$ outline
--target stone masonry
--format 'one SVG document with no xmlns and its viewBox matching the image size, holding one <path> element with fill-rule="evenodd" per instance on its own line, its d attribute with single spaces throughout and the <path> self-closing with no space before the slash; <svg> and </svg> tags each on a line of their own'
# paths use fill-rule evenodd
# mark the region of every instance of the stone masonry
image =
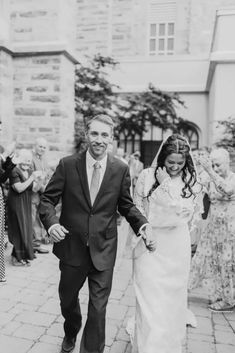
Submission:
<svg viewBox="0 0 235 353">
<path fill-rule="evenodd" d="M 26 146 L 31 145 L 37 135 L 44 136 L 49 140 L 51 152 L 58 151 L 62 154 L 71 151 L 73 140 L 73 126 L 75 117 L 74 82 L 74 68 L 78 60 L 86 60 L 86 55 L 93 55 L 99 53 L 103 55 L 110 55 L 121 61 L 126 58 L 149 60 L 148 50 L 148 41 L 151 10 L 158 5 L 162 9 L 167 23 L 167 14 L 173 10 L 176 22 L 175 31 L 175 53 L 178 58 L 182 55 L 209 55 L 213 32 L 216 8 L 235 5 L 235 0 L 216 0 L 212 1 L 198 0 L 177 0 L 173 1 L 163 0 L 42 0 L 0 0 L 0 117 L 3 128 L 3 144 L 13 137 L 18 139 L 19 143 Z"/>
<path fill-rule="evenodd" d="M 1 17 L 4 21 L 4 26 L 8 24 L 6 31 L 4 44 L 0 49 L 0 104 L 0 112 L 3 125 L 3 144 L 13 137 L 18 143 L 18 147 L 31 147 L 37 137 L 42 136 L 48 139 L 50 152 L 52 159 L 55 154 L 66 154 L 72 151 L 73 145 L 75 111 L 74 84 L 75 67 L 76 61 L 72 52 L 75 45 L 75 30 L 76 0 L 49 0 L 16 0 L 11 0 L 6 4 L 6 0 L 0 0 L 1 8 L 4 13 Z"/>
<path fill-rule="evenodd" d="M 3 126 L 2 127 L 4 134 L 2 141 L 0 143 L 2 146 L 7 141 L 11 140 L 12 136 L 12 124 L 13 108 L 12 104 L 13 98 L 13 66 L 11 54 L 7 51 L 0 47 L 0 120 Z"/>
<path fill-rule="evenodd" d="M 74 88 L 73 84 L 74 72 L 74 66 L 68 58 L 61 54 L 58 55 L 52 54 L 50 55 L 42 55 L 18 57 L 14 58 L 14 112 L 15 138 L 24 145 L 29 145 L 34 141 L 37 136 L 43 136 L 48 139 L 51 151 L 62 151 L 68 145 L 72 146 L 72 142 L 74 126 Z"/>
</svg>

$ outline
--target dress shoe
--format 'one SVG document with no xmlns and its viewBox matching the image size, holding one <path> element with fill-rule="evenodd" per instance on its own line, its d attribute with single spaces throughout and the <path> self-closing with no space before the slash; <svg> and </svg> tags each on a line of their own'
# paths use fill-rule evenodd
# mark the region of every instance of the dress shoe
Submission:
<svg viewBox="0 0 235 353">
<path fill-rule="evenodd" d="M 34 253 L 45 254 L 49 253 L 49 250 L 41 248 L 41 247 L 37 248 L 34 248 Z"/>
<path fill-rule="evenodd" d="M 62 348 L 61 353 L 68 353 L 72 352 L 75 347 L 76 338 L 75 337 L 71 337 L 65 336 L 64 337 L 62 344 Z"/>
</svg>

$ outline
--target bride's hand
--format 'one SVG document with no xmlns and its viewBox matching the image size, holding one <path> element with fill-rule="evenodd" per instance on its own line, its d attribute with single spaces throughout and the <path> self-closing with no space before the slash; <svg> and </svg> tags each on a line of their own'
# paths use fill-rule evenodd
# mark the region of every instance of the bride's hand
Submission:
<svg viewBox="0 0 235 353">
<path fill-rule="evenodd" d="M 185 207 L 183 207 L 180 212 L 180 216 L 184 218 L 185 218 L 189 217 L 191 212 L 190 209 L 189 209 Z"/>
<path fill-rule="evenodd" d="M 156 174 L 156 177 L 160 185 L 165 179 L 169 178 L 169 175 L 166 170 L 166 167 L 160 168 L 162 167 L 158 167 Z"/>
<path fill-rule="evenodd" d="M 156 241 L 157 240 L 153 239 L 153 233 L 152 228 L 150 224 L 146 224 L 142 229 L 141 231 L 141 235 L 147 249 L 152 252 L 156 250 Z"/>
<path fill-rule="evenodd" d="M 148 251 L 153 252 L 155 251 L 157 247 L 156 240 L 153 240 L 149 241 L 148 245 L 146 242 L 146 239 L 143 238 L 143 240 Z"/>
</svg>

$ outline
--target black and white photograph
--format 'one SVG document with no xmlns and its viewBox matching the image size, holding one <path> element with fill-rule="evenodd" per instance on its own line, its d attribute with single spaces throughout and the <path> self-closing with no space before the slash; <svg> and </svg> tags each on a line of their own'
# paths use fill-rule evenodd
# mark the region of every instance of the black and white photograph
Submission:
<svg viewBox="0 0 235 353">
<path fill-rule="evenodd" d="M 0 352 L 9 353 L 235 353 L 235 38 L 235 0 L 0 0 Z"/>
</svg>

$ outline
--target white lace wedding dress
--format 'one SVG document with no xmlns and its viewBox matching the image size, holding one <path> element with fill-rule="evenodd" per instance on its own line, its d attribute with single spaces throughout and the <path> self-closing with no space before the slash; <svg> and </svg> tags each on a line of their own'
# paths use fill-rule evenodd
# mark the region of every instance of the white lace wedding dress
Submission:
<svg viewBox="0 0 235 353">
<path fill-rule="evenodd" d="M 134 329 L 132 340 L 133 342 L 132 353 L 182 353 L 182 341 L 185 335 L 187 310 L 187 287 L 191 256 L 191 246 L 188 222 L 194 211 L 194 197 L 186 198 L 181 198 L 183 183 L 180 177 L 166 179 L 147 199 L 146 195 L 154 182 L 153 167 L 143 171 L 138 181 L 135 194 L 135 202 L 137 206 L 147 217 L 153 228 L 153 232 L 157 242 L 156 251 L 151 253 L 147 251 L 142 240 L 132 236 L 128 247 L 133 250 L 133 280 L 136 297 L 136 309 Z M 183 215 L 182 208 L 188 209 L 188 216 Z"/>
</svg>

